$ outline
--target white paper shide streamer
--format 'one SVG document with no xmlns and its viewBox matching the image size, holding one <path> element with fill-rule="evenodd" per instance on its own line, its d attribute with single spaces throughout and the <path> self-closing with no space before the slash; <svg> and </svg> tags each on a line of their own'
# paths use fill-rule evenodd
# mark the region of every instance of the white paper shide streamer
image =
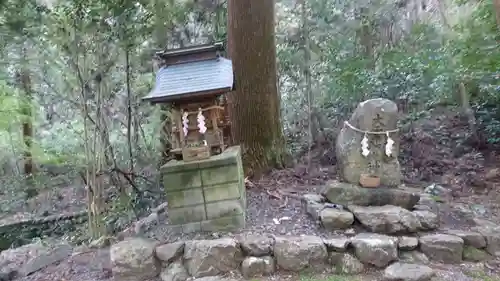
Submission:
<svg viewBox="0 0 500 281">
<path fill-rule="evenodd" d="M 391 139 L 389 132 L 386 133 L 387 139 L 387 140 L 385 148 L 385 152 L 388 157 L 392 156 L 392 152 L 395 141 Z"/>
<path fill-rule="evenodd" d="M 201 134 L 205 134 L 205 133 L 207 130 L 207 128 L 205 124 L 205 118 L 203 115 L 202 110 L 200 107 L 198 112 L 197 119 L 197 120 L 199 131 Z M 203 140 L 205 146 L 207 143 L 205 139 L 204 142 Z"/>
<path fill-rule="evenodd" d="M 365 133 L 363 138 L 361 142 L 361 146 L 362 154 L 364 157 L 367 157 L 370 153 L 368 142 L 367 134 Z"/>
<path fill-rule="evenodd" d="M 188 122 L 189 124 L 188 116 L 188 112 L 186 111 L 184 111 L 182 118 L 182 120 L 184 136 L 187 136 L 188 132 Z"/>
</svg>

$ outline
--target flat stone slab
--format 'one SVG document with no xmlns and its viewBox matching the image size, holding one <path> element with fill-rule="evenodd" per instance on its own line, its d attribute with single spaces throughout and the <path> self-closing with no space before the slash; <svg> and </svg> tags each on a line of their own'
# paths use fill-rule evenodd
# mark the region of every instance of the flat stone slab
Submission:
<svg viewBox="0 0 500 281">
<path fill-rule="evenodd" d="M 421 224 L 419 219 L 410 211 L 398 206 L 393 206 L 389 205 L 381 206 L 366 207 L 350 205 L 348 208 L 360 222 L 364 226 L 372 232 L 379 233 L 385 233 L 389 234 L 396 233 L 413 233 L 421 229 Z"/>
<path fill-rule="evenodd" d="M 385 269 L 383 277 L 385 281 L 429 281 L 435 274 L 434 270 L 429 267 L 425 265 L 412 264 L 408 263 L 402 263 L 398 262 L 391 265 Z"/>
<path fill-rule="evenodd" d="M 322 195 L 326 197 L 329 202 L 346 206 L 352 205 L 365 206 L 380 206 L 389 205 L 398 206 L 410 210 L 420 201 L 420 194 L 401 189 L 395 188 L 365 188 L 352 184 L 333 181 L 329 181 L 322 191 Z"/>
<path fill-rule="evenodd" d="M 451 264 L 456 263 L 460 263 L 462 260 L 464 244 L 464 240 L 457 236 L 445 234 L 429 234 L 421 237 L 419 241 L 421 251 L 425 254 L 432 260 Z"/>
</svg>

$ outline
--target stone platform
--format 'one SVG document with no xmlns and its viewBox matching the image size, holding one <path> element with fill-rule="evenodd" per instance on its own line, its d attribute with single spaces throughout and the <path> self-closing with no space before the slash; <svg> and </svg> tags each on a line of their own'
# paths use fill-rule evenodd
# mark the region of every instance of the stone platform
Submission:
<svg viewBox="0 0 500 281">
<path fill-rule="evenodd" d="M 169 219 L 172 226 L 176 232 L 189 233 L 201 231 L 227 231 L 236 230 L 245 226 L 245 220 L 246 198 L 243 171 L 240 146 L 234 146 L 225 150 L 222 154 L 213 156 L 209 159 L 190 162 L 172 160 L 161 168 L 167 198 Z"/>
</svg>

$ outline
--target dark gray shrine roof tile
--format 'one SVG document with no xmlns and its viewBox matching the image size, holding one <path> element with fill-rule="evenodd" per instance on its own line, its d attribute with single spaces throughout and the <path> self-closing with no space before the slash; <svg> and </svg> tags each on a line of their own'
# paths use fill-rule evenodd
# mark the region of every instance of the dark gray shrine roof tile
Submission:
<svg viewBox="0 0 500 281">
<path fill-rule="evenodd" d="M 157 72 L 155 85 L 152 91 L 142 99 L 147 101 L 168 102 L 186 96 L 190 94 L 229 88 L 233 88 L 233 74 L 232 61 L 222 57 L 218 57 L 220 58 L 207 60 L 170 65 L 162 68 Z"/>
</svg>

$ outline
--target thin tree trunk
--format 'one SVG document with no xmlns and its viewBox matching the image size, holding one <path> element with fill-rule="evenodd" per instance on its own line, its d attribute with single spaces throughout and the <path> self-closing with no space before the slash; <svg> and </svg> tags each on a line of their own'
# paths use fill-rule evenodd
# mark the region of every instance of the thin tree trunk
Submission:
<svg viewBox="0 0 500 281">
<path fill-rule="evenodd" d="M 19 78 L 24 94 L 22 102 L 22 112 L 23 122 L 22 129 L 24 145 L 24 174 L 28 177 L 32 175 L 33 171 L 33 163 L 31 149 L 32 151 L 33 136 L 32 113 L 32 108 L 31 110 L 33 96 L 31 83 L 30 74 L 27 67 L 27 52 L 26 47 L 23 47 L 23 62 L 21 67 L 21 71 L 19 74 Z"/>
<path fill-rule="evenodd" d="M 276 51 L 274 33 L 274 1 L 268 0 L 228 0 L 228 41 L 229 53 L 232 60 L 235 73 L 236 87 L 235 91 L 228 96 L 230 109 L 231 129 L 232 137 L 234 142 L 241 145 L 243 152 L 243 159 L 246 174 L 250 176 L 257 176 L 271 168 L 284 166 L 285 145 L 280 120 L 280 100 L 277 89 L 276 56 Z"/>
<path fill-rule="evenodd" d="M 127 102 L 127 140 L 128 144 L 129 162 L 129 171 L 131 174 L 131 179 L 135 182 L 134 164 L 132 134 L 132 120 L 133 116 L 132 111 L 132 105 L 131 82 L 131 78 L 129 50 L 128 51 L 128 47 L 125 51 L 126 69 L 126 80 Z"/>
<path fill-rule="evenodd" d="M 312 115 L 314 111 L 312 107 L 313 103 L 312 90 L 311 71 L 310 67 L 311 55 L 309 35 L 309 29 L 307 3 L 305 0 L 302 0 L 301 6 L 302 6 L 303 37 L 304 59 L 304 67 L 303 69 L 305 81 L 305 94 L 307 98 L 308 130 L 308 168 L 311 169 L 312 155 L 312 150 L 314 138 L 313 133 L 313 126 Z"/>
</svg>

